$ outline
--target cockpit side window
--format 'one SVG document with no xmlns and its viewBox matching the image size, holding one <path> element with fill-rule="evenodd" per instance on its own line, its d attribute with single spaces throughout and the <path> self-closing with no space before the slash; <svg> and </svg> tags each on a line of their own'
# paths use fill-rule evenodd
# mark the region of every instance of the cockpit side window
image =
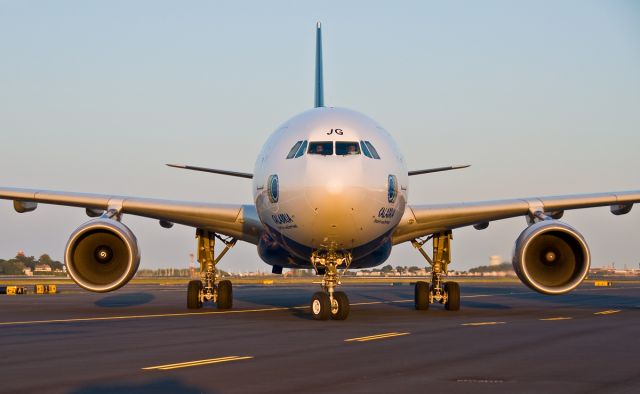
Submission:
<svg viewBox="0 0 640 394">
<path fill-rule="evenodd" d="M 371 154 L 364 141 L 360 141 L 360 146 L 361 144 L 362 151 L 365 156 L 369 158 L 373 158 L 373 156 Z"/>
<path fill-rule="evenodd" d="M 378 153 L 371 143 L 368 141 L 364 141 L 366 145 L 374 159 L 380 159 L 380 157 Z"/>
<path fill-rule="evenodd" d="M 322 141 L 320 142 L 309 142 L 309 148 L 307 154 L 327 155 L 333 155 L 333 141 Z"/>
<path fill-rule="evenodd" d="M 297 141 L 295 145 L 292 147 L 290 151 L 286 157 L 286 159 L 290 159 L 294 158 L 299 149 L 303 142 L 304 141 Z"/>
<path fill-rule="evenodd" d="M 342 155 L 340 156 L 351 155 L 360 155 L 360 148 L 358 142 L 349 142 L 337 141 L 335 144 L 336 155 Z"/>
<path fill-rule="evenodd" d="M 301 145 L 298 150 L 296 154 L 295 153 L 295 158 L 301 157 L 305 153 L 308 143 L 309 142 L 305 140 Z"/>
</svg>

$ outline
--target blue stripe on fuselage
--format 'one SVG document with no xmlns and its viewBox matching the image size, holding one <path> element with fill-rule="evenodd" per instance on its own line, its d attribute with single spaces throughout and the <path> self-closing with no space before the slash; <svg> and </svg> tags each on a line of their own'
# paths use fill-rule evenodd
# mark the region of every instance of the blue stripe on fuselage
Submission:
<svg viewBox="0 0 640 394">
<path fill-rule="evenodd" d="M 268 235 L 267 233 L 261 238 L 258 247 L 258 253 L 262 260 L 268 264 L 273 265 L 278 265 L 289 268 L 312 268 L 310 260 L 313 249 L 297 242 L 286 236 L 266 224 Z M 393 230 L 391 230 L 381 236 L 365 244 L 352 249 L 352 259 L 351 268 L 367 268 L 374 267 L 381 264 L 388 259 L 392 249 L 391 236 Z"/>
</svg>

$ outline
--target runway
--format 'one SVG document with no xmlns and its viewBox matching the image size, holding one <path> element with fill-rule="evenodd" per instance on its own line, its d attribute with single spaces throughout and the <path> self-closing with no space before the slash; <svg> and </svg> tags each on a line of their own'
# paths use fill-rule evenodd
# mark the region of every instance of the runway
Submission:
<svg viewBox="0 0 640 394">
<path fill-rule="evenodd" d="M 413 310 L 413 286 L 349 285 L 342 288 L 351 297 L 351 313 L 347 321 L 311 321 L 307 304 L 317 286 L 234 286 L 234 310 L 221 311 L 209 306 L 195 312 L 186 309 L 186 290 L 181 286 L 130 285 L 114 293 L 92 294 L 71 286 L 62 286 L 60 295 L 0 296 L 0 392 L 132 393 L 363 392 L 621 392 L 640 392 L 640 284 L 615 284 L 607 289 L 584 284 L 571 294 L 553 297 L 536 294 L 520 284 L 500 284 L 462 283 L 462 311 L 450 313 L 438 304 L 427 311 Z"/>
</svg>

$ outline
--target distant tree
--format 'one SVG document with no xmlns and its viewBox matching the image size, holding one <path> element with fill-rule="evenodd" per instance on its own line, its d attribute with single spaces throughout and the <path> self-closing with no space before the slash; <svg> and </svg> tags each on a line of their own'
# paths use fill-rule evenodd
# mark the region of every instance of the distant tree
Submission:
<svg viewBox="0 0 640 394">
<path fill-rule="evenodd" d="M 506 262 L 496 266 L 481 266 L 473 268 L 468 271 L 471 273 L 481 273 L 497 271 L 496 272 L 508 271 L 512 271 L 513 267 L 511 263 Z"/>
<path fill-rule="evenodd" d="M 390 265 L 386 265 L 381 268 L 381 272 L 386 273 L 390 273 L 388 272 L 394 271 L 394 268 Z"/>
<path fill-rule="evenodd" d="M 33 270 L 34 270 L 37 263 L 34 256 L 28 256 L 21 254 L 17 254 L 15 258 L 9 261 L 12 261 L 18 263 L 22 263 L 24 267 L 27 267 Z"/>
<path fill-rule="evenodd" d="M 408 268 L 408 271 L 412 273 L 414 273 L 420 270 L 420 268 L 416 266 L 412 266 Z"/>
<path fill-rule="evenodd" d="M 0 263 L 0 274 L 7 275 L 22 275 L 23 273 L 24 265 L 21 263 L 14 262 L 10 261 L 1 260 Z"/>
<path fill-rule="evenodd" d="M 63 266 L 63 264 L 62 263 L 58 261 L 54 261 L 48 254 L 42 254 L 38 260 L 38 264 L 42 264 L 47 265 L 53 269 L 51 270 L 62 270 Z"/>
<path fill-rule="evenodd" d="M 51 258 L 48 254 L 44 254 L 39 257 L 38 262 L 40 264 L 44 264 L 49 265 L 51 264 L 53 260 Z"/>
</svg>

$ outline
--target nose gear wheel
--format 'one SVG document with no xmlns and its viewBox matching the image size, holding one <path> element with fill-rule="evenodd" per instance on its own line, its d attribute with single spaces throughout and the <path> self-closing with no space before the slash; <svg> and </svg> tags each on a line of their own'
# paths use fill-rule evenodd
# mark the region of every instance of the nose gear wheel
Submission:
<svg viewBox="0 0 640 394">
<path fill-rule="evenodd" d="M 335 291 L 336 287 L 341 284 L 340 280 L 340 276 L 344 274 L 350 266 L 351 260 L 351 253 L 331 250 L 324 251 L 315 251 L 312 253 L 311 260 L 317 274 L 323 274 L 323 279 L 321 283 L 323 291 L 317 292 L 312 296 L 311 303 L 311 307 L 312 317 L 316 320 L 326 320 L 330 318 L 336 320 L 345 320 L 348 316 L 350 309 L 348 297 L 344 292 L 339 291 Z M 340 273 L 338 268 L 344 264 L 344 269 Z"/>
</svg>

